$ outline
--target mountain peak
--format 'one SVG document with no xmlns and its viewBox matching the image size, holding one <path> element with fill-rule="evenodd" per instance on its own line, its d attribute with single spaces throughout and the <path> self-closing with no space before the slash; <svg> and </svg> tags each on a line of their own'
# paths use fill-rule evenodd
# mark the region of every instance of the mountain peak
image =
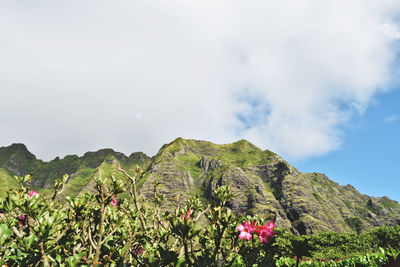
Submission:
<svg viewBox="0 0 400 267">
<path fill-rule="evenodd" d="M 101 164 L 102 160 L 103 162 L 107 157 L 112 156 L 121 161 L 124 162 L 128 160 L 128 157 L 124 154 L 120 152 L 117 152 L 110 148 L 105 148 L 107 149 L 102 149 L 92 152 L 86 152 L 82 158 L 89 166 L 94 168 Z"/>
<path fill-rule="evenodd" d="M 4 163 L 7 159 L 13 155 L 17 155 L 17 154 L 30 160 L 36 160 L 36 158 L 27 148 L 24 144 L 20 143 L 13 143 L 12 145 L 3 147 L 0 147 L 0 159 L 0 165 Z M 3 162 L 1 162 L 2 161 L 1 159 L 3 159 Z"/>
<path fill-rule="evenodd" d="M 27 146 L 26 148 L 25 144 L 21 143 L 14 143 L 8 147 L 13 150 L 17 150 L 28 151 Z"/>
<path fill-rule="evenodd" d="M 35 156 L 30 152 L 24 144 L 19 143 L 15 143 L 7 147 L 0 147 L 0 167 L 3 167 L 18 175 L 26 174 L 32 166 L 34 164 L 38 161 Z"/>
<path fill-rule="evenodd" d="M 103 148 L 105 149 L 100 149 L 96 151 L 91 151 L 87 152 L 83 155 L 84 159 L 86 157 L 96 157 L 108 155 L 118 153 L 113 150 L 114 149 L 108 148 Z"/>
<path fill-rule="evenodd" d="M 261 151 L 261 149 L 250 142 L 244 139 L 242 139 L 240 140 L 235 142 L 230 145 L 234 148 L 232 149 L 243 150 L 256 150 Z"/>
</svg>

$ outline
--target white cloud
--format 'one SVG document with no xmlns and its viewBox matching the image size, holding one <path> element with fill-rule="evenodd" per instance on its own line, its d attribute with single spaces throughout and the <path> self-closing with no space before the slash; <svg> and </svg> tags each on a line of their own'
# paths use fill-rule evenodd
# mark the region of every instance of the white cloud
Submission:
<svg viewBox="0 0 400 267">
<path fill-rule="evenodd" d="M 177 137 L 196 138 L 224 143 L 246 138 L 263 148 L 267 148 L 291 157 L 302 158 L 326 153 L 340 146 L 342 134 L 341 128 L 355 112 L 363 112 L 376 92 L 387 89 L 393 70 L 393 61 L 397 53 L 394 43 L 398 35 L 396 18 L 400 13 L 400 2 L 395 0 L 275 1 L 76 1 L 63 2 L 43 1 L 13 1 L 4 4 L 0 11 L 0 126 L 0 141 L 3 146 L 13 142 L 24 142 L 42 158 L 49 159 L 56 156 L 108 147 L 127 153 L 139 150 L 152 154 L 163 144 Z"/>
<path fill-rule="evenodd" d="M 386 117 L 385 117 L 383 121 L 386 123 L 391 123 L 396 121 L 400 118 L 399 117 L 398 115 L 391 115 Z"/>
<path fill-rule="evenodd" d="M 399 39 L 400 37 L 400 33 L 395 25 L 385 23 L 385 24 L 382 25 L 382 31 L 390 38 L 395 39 Z"/>
</svg>

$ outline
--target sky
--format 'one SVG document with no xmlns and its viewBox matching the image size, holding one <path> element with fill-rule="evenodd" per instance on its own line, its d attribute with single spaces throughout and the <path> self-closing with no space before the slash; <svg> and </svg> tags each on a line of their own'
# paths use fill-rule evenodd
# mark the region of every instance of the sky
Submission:
<svg viewBox="0 0 400 267">
<path fill-rule="evenodd" d="M 400 145 L 398 141 L 400 117 L 399 100 L 400 0 L 357 0 L 207 1 L 120 0 L 116 1 L 87 0 L 51 1 L 0 1 L 0 147 L 20 142 L 39 158 L 45 160 L 107 148 L 129 154 L 138 150 L 153 156 L 161 146 L 179 137 L 206 140 L 221 144 L 246 139 L 263 149 L 269 149 L 281 155 L 301 171 L 323 172 L 340 184 L 351 184 L 363 193 L 376 196 L 386 195 L 400 202 L 398 163 Z"/>
</svg>

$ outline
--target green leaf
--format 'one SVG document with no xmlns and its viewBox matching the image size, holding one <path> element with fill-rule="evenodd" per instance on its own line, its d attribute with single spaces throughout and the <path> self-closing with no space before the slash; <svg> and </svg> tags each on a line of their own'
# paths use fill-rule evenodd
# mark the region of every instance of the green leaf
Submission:
<svg viewBox="0 0 400 267">
<path fill-rule="evenodd" d="M 32 176 L 33 175 L 29 174 L 25 176 L 23 180 L 23 183 L 25 183 L 31 180 Z"/>
<path fill-rule="evenodd" d="M 184 258 L 180 258 L 182 259 L 179 259 L 176 265 L 176 267 L 180 267 L 181 265 L 185 263 L 185 259 Z"/>
<path fill-rule="evenodd" d="M 0 226 L 0 245 L 3 245 L 8 238 L 12 235 L 12 232 L 6 225 L 2 224 Z"/>
<path fill-rule="evenodd" d="M 33 234 L 29 235 L 30 236 L 24 238 L 24 241 L 27 249 L 30 249 L 32 244 L 37 238 L 34 234 Z"/>
</svg>

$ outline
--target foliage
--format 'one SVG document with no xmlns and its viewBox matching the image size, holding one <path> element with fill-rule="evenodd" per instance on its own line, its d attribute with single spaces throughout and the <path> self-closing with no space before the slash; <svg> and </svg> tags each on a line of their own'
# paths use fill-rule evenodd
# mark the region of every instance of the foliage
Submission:
<svg viewBox="0 0 400 267">
<path fill-rule="evenodd" d="M 358 266 L 373 266 L 377 267 L 380 266 L 384 266 L 389 263 L 389 259 L 399 259 L 398 252 L 390 251 L 386 251 L 382 249 L 377 253 L 370 253 L 366 255 L 362 255 L 349 258 L 334 258 L 330 259 L 316 258 L 305 258 L 300 260 L 295 257 L 282 257 L 278 259 L 275 263 L 277 267 L 284 266 L 290 267 L 291 266 L 333 266 L 337 267 Z M 398 264 L 396 265 L 389 265 L 392 266 L 398 266 L 400 260 L 392 260 Z"/>
<path fill-rule="evenodd" d="M 362 222 L 360 218 L 358 217 L 353 217 L 351 218 L 346 218 L 345 221 L 350 227 L 351 228 L 358 234 L 360 234 L 362 229 Z"/>
<path fill-rule="evenodd" d="M 305 266 L 346 266 L 354 264 L 364 266 L 385 263 L 388 259 L 386 255 L 397 257 L 396 251 L 400 251 L 400 227 L 382 227 L 360 235 L 325 232 L 309 236 L 295 236 L 287 230 L 280 228 L 274 229 L 275 235 L 268 232 L 268 239 L 261 239 L 262 231 L 273 224 L 258 216 L 237 216 L 226 205 L 233 195 L 228 186 L 219 186 L 214 192 L 215 198 L 210 202 L 204 202 L 196 196 L 185 202 L 176 197 L 174 211 L 163 209 L 164 195 L 158 191 L 158 182 L 154 183 L 153 201 L 142 201 L 136 193 L 137 182 L 143 174 L 139 168 L 128 172 L 118 166 L 114 170 L 120 175 L 115 175 L 110 171 L 96 174 L 94 181 L 94 193 L 87 192 L 74 198 L 68 197 L 64 201 L 60 201 L 59 196 L 64 191 L 68 175 L 55 180 L 53 193 L 47 196 L 31 189 L 32 176 L 15 177 L 20 188 L 8 192 L 6 198 L 0 201 L 0 265 L 19 266 L 92 266 L 103 265 L 118 266 L 124 264 L 147 266 L 292 266 L 298 264 Z M 246 238 L 240 239 L 239 230 L 248 232 Z M 122 192 L 128 192 L 129 198 L 121 198 Z"/>
<path fill-rule="evenodd" d="M 264 151 L 244 140 L 229 144 L 219 145 L 208 142 L 178 138 L 161 149 L 157 155 L 151 158 L 140 152 L 132 153 L 129 157 L 111 149 L 102 149 L 95 152 L 88 152 L 81 156 L 72 155 L 46 162 L 37 159 L 22 143 L 0 148 L 0 189 L 0 198 L 5 198 L 10 188 L 19 188 L 12 176 L 33 173 L 35 177 L 30 187 L 43 195 L 52 193 L 51 187 L 55 178 L 67 173 L 70 177 L 62 194 L 58 195 L 57 199 L 63 202 L 66 196 L 74 198 L 87 191 L 94 192 L 96 185 L 93 178 L 97 176 L 108 177 L 112 175 L 118 180 L 124 180 L 122 173 L 116 173 L 114 165 L 118 164 L 129 173 L 133 173 L 137 164 L 143 169 L 144 174 L 137 178 L 136 184 L 141 196 L 147 200 L 151 200 L 154 180 L 160 182 L 158 190 L 166 195 L 162 209 L 168 209 L 172 212 L 175 206 L 172 200 L 179 193 L 184 201 L 196 195 L 209 200 L 214 196 L 213 191 L 217 185 L 229 185 L 234 196 L 227 205 L 237 214 L 260 214 L 263 219 L 278 220 L 279 225 L 299 234 L 313 233 L 327 230 L 360 233 L 377 226 L 398 224 L 400 220 L 400 204 L 386 197 L 376 198 L 361 194 L 351 186 L 341 186 L 320 173 L 301 173 L 279 156 L 269 151 Z M 117 196 L 124 199 L 130 196 L 127 190 Z M 360 218 L 360 224 L 352 218 Z M 205 222 L 206 218 L 202 216 L 201 222 Z M 147 208 L 152 204 L 143 204 Z"/>
</svg>

